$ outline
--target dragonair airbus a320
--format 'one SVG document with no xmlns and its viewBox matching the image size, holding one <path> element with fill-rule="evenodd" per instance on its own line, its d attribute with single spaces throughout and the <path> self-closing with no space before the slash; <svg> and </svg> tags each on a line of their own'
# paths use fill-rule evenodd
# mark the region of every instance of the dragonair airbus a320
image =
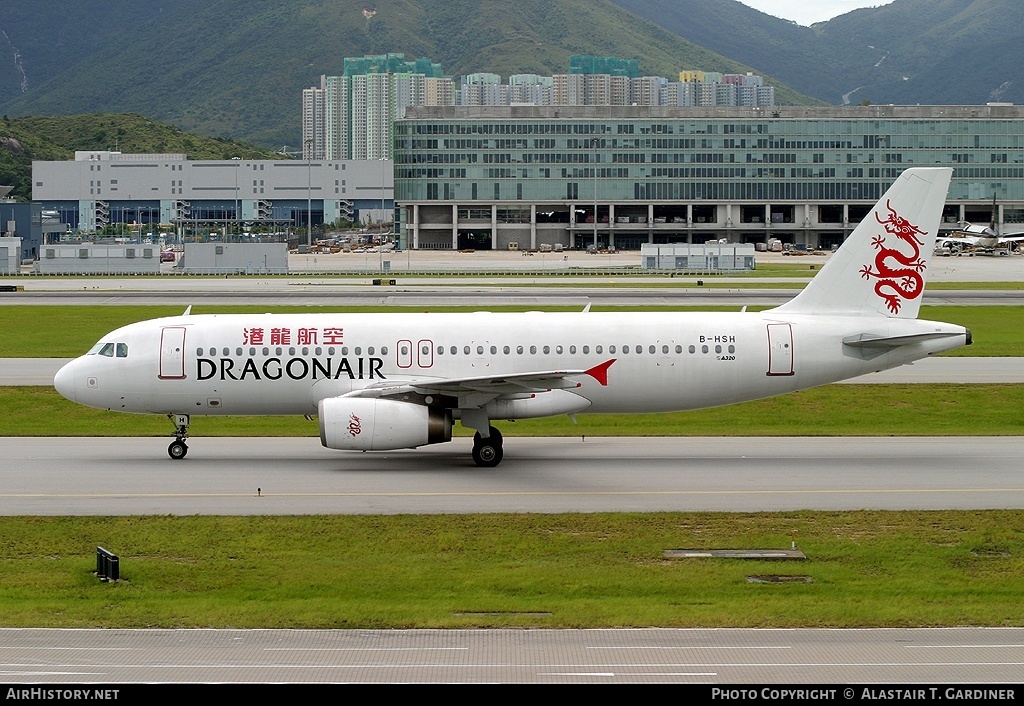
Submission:
<svg viewBox="0 0 1024 706">
<path fill-rule="evenodd" d="M 928 267 L 951 174 L 948 168 L 906 169 L 801 294 L 780 307 L 757 313 L 462 313 L 186 315 L 136 323 L 110 332 L 86 354 L 66 364 L 55 376 L 55 388 L 69 400 L 106 410 L 167 415 L 175 422 L 174 440 L 167 449 L 172 459 L 185 458 L 189 418 L 194 415 L 317 415 L 322 445 L 331 449 L 364 451 L 408 448 L 450 441 L 454 420 L 476 431 L 472 455 L 476 465 L 495 466 L 502 460 L 502 437 L 491 421 L 583 413 L 643 413 L 698 409 L 784 394 L 902 365 L 971 343 L 971 332 L 960 326 L 917 319 Z"/>
</svg>

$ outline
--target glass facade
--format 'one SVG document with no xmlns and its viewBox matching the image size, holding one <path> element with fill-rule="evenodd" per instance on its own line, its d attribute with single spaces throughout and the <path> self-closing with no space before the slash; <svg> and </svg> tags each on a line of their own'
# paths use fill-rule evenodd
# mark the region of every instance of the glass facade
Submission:
<svg viewBox="0 0 1024 706">
<path fill-rule="evenodd" d="M 746 220 L 746 224 L 780 222 L 771 206 L 788 204 L 805 208 L 791 216 L 803 227 L 815 228 L 846 219 L 826 207 L 874 202 L 904 168 L 915 166 L 952 166 L 954 173 L 947 204 L 961 206 L 951 217 L 962 218 L 964 206 L 996 199 L 1007 216 L 1024 208 L 1024 107 L 996 106 L 863 106 L 843 108 L 770 108 L 690 109 L 619 107 L 477 107 L 415 108 L 396 123 L 393 137 L 396 201 L 406 207 L 405 221 L 415 219 L 408 206 L 453 204 L 462 208 L 582 203 L 571 214 L 597 211 L 597 220 L 614 228 L 623 217 L 600 219 L 602 206 L 620 213 L 623 208 L 647 206 L 649 242 L 657 242 L 655 206 L 687 203 L 686 220 L 691 228 L 697 223 L 692 206 L 717 205 L 706 224 L 719 229 L 744 224 L 740 205 L 764 204 L 764 220 Z"/>
<path fill-rule="evenodd" d="M 589 181 L 596 178 L 599 200 L 677 200 L 684 199 L 852 201 L 875 198 L 906 166 L 954 166 L 950 200 L 992 199 L 1024 201 L 1024 113 L 1018 107 L 1013 118 L 831 118 L 693 118 L 621 120 L 458 118 L 455 110 L 429 111 L 453 117 L 398 120 L 394 139 L 397 197 L 401 200 L 435 200 L 427 195 L 431 183 L 447 185 L 451 200 L 471 199 L 471 185 L 476 182 L 478 195 L 507 194 L 501 200 L 563 200 L 576 191 L 591 197 Z M 515 186 L 523 184 L 520 197 Z"/>
</svg>

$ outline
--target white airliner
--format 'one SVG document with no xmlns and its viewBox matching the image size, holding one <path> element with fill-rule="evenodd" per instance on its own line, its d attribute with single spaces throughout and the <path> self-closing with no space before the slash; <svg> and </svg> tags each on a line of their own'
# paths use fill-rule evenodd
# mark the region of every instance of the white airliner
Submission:
<svg viewBox="0 0 1024 706">
<path fill-rule="evenodd" d="M 951 253 L 958 253 L 969 249 L 970 253 L 993 255 L 1009 255 L 1011 250 L 1017 243 L 1024 242 L 1024 234 L 1018 232 L 1002 235 L 994 228 L 994 224 L 988 226 L 971 224 L 966 222 L 961 222 L 957 232 L 944 236 L 939 239 L 942 250 Z"/>
<path fill-rule="evenodd" d="M 697 409 L 769 397 L 891 368 L 971 343 L 971 332 L 961 326 L 917 319 L 928 266 L 922 255 L 932 252 L 951 172 L 947 167 L 906 169 L 810 284 L 789 303 L 761 313 L 594 313 L 467 313 L 185 315 L 131 324 L 107 334 L 88 353 L 66 364 L 55 376 L 55 388 L 68 399 L 100 409 L 166 415 L 176 424 L 169 457 L 184 459 L 189 420 L 192 415 L 317 415 L 322 445 L 337 450 L 391 450 L 450 441 L 454 419 L 476 432 L 472 456 L 478 466 L 495 466 L 502 460 L 502 435 L 490 422 L 576 413 L 639 413 Z"/>
</svg>

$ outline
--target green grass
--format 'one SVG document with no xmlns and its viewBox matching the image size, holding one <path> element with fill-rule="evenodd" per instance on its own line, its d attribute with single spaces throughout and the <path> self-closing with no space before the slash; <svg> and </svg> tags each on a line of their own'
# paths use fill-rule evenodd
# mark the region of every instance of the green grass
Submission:
<svg viewBox="0 0 1024 706">
<path fill-rule="evenodd" d="M 0 518 L 0 625 L 11 627 L 428 628 L 515 627 L 715 627 L 1022 626 L 1024 540 L 1018 511 L 942 512 L 810 512 L 767 514 L 697 513 L 419 516 Z M 668 548 L 788 548 L 793 531 L 806 561 L 673 560 L 663 557 Z M 92 575 L 97 544 L 119 554 L 122 582 L 103 585 Z M 808 576 L 808 583 L 778 585 L 748 583 L 748 575 Z"/>
<path fill-rule="evenodd" d="M 9 306 L 0 308 L 0 357 L 72 357 L 83 354 L 103 335 L 123 325 L 152 318 L 180 315 L 184 309 L 180 306 Z M 970 327 L 976 344 L 956 350 L 949 355 L 976 356 L 1024 356 L 1024 307 L 1004 306 L 922 306 L 920 317 Z M 198 306 L 193 307 L 193 313 L 289 313 L 338 311 L 335 306 L 299 307 L 254 305 L 250 306 Z M 647 306 L 629 307 L 627 311 L 737 311 L 739 307 L 679 307 Z M 524 311 L 528 309 L 552 311 L 575 311 L 580 307 L 488 306 L 491 311 Z M 370 312 L 415 311 L 420 307 L 367 307 L 346 307 L 349 313 Z M 430 307 L 433 312 L 472 311 L 481 307 Z M 595 305 L 594 311 L 622 311 L 627 309 Z M 767 307 L 750 307 L 752 311 Z"/>
<path fill-rule="evenodd" d="M 567 416 L 496 423 L 505 436 L 674 436 L 785 435 L 808 436 L 940 435 L 1024 435 L 1024 384 L 884 385 L 833 385 L 757 401 L 704 410 L 659 414 L 576 415 L 576 425 Z M 169 436 L 173 428 L 167 419 L 154 415 L 131 415 L 88 408 L 66 400 L 49 387 L 0 387 L 0 436 Z M 195 437 L 224 436 L 318 436 L 318 425 L 301 417 L 198 417 L 193 417 L 189 433 Z M 456 434 L 466 433 L 461 425 L 456 425 Z"/>
</svg>

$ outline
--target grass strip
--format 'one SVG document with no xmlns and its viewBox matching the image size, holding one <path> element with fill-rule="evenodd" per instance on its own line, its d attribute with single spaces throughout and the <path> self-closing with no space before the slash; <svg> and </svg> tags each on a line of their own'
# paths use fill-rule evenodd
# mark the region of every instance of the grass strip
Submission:
<svg viewBox="0 0 1024 706">
<path fill-rule="evenodd" d="M 356 628 L 845 627 L 1020 626 L 1024 545 L 1020 512 L 997 511 L 726 513 L 615 513 L 536 515 L 232 517 L 0 517 L 0 625 L 5 627 L 180 628 Z M 665 559 L 664 550 L 686 548 L 788 548 L 792 531 L 805 560 Z M 101 584 L 93 575 L 97 544 L 119 554 L 122 582 Z M 800 576 L 801 583 L 750 583 L 750 575 Z"/>
<path fill-rule="evenodd" d="M 495 422 L 505 436 L 813 436 L 968 435 L 987 436 L 1024 434 L 1024 384 L 901 384 L 857 385 L 827 386 L 758 401 L 696 411 L 656 414 L 576 415 L 576 425 L 566 416 L 510 422 Z M 64 399 L 50 387 L 0 387 L 0 405 L 6 411 L 0 418 L 0 436 L 170 436 L 173 427 L 166 418 L 154 415 L 130 415 L 87 408 Z M 193 416 L 190 431 L 191 436 L 318 436 L 318 425 L 301 417 L 207 417 Z M 456 434 L 468 433 L 461 425 L 456 425 Z"/>
</svg>

